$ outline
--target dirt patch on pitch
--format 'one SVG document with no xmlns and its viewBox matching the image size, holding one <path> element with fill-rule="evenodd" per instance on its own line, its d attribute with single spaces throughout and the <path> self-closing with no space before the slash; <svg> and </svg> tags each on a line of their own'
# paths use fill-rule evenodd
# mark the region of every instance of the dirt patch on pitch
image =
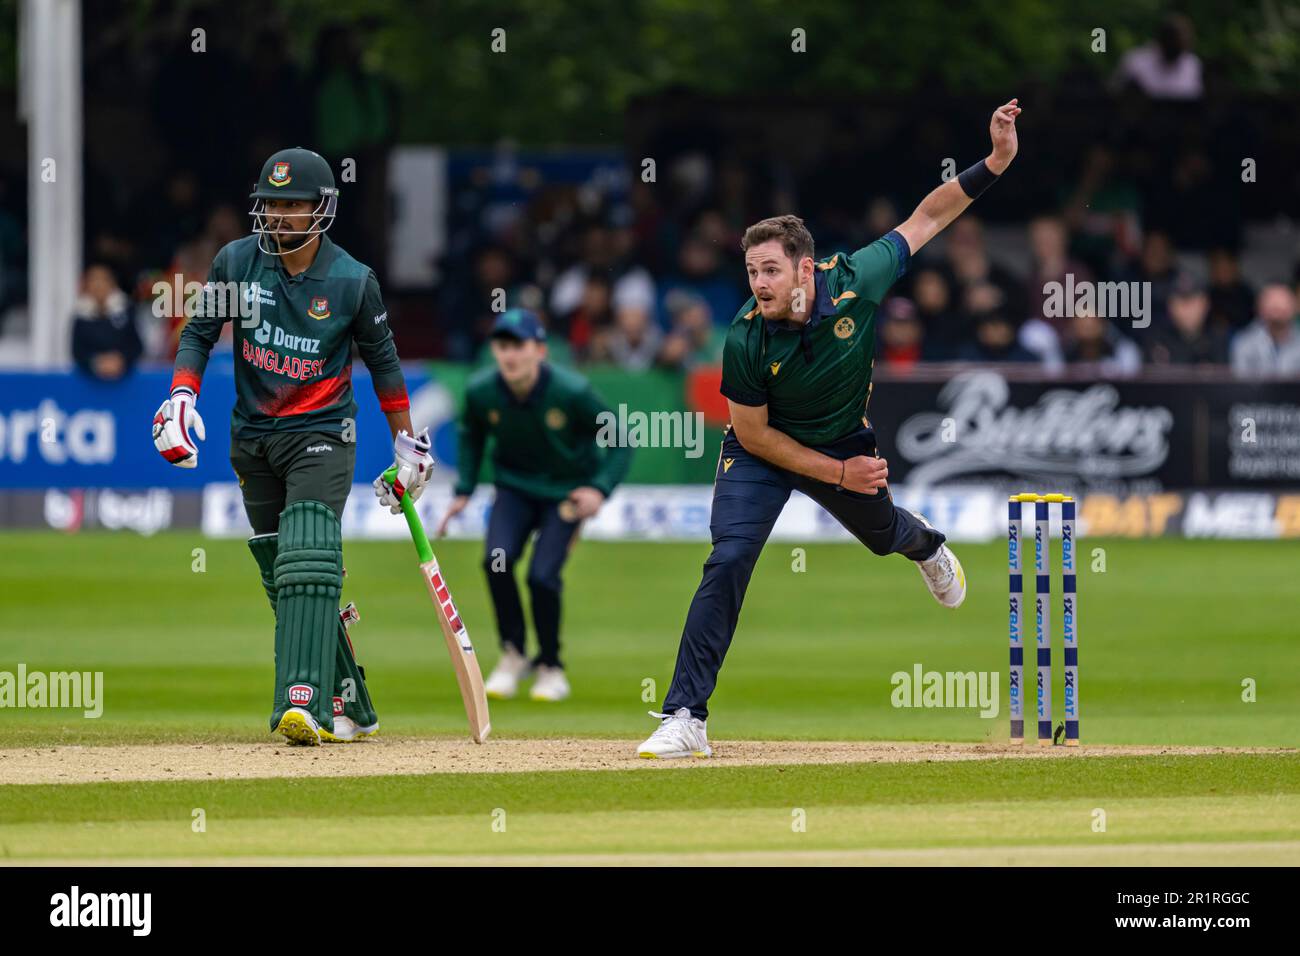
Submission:
<svg viewBox="0 0 1300 956">
<path fill-rule="evenodd" d="M 694 767 L 931 762 L 997 759 L 1083 759 L 1106 756 L 1171 756 L 1252 753 L 1298 753 L 1294 750 L 1162 746 L 1013 747 L 1005 744 L 769 741 L 715 742 L 712 760 L 646 760 L 635 757 L 635 741 L 598 739 L 500 739 L 480 746 L 458 739 L 378 738 L 356 744 L 301 748 L 274 741 L 263 744 L 180 744 L 0 749 L 0 784 L 81 783 L 111 781 L 205 780 L 317 776 L 373 776 L 397 774 L 529 772 L 567 770 L 669 770 Z"/>
</svg>

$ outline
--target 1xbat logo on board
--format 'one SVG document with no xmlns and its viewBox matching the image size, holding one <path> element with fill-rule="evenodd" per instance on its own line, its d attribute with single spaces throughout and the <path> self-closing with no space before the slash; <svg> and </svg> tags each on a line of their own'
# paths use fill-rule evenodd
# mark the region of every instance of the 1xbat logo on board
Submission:
<svg viewBox="0 0 1300 956">
<path fill-rule="evenodd" d="M 1117 388 L 1104 382 L 1079 388 L 1064 387 L 1047 390 L 1029 407 L 1014 406 L 1008 381 L 997 372 L 979 371 L 959 374 L 940 389 L 937 402 L 939 410 L 915 413 L 900 423 L 896 438 L 898 451 L 915 466 L 906 474 L 908 482 L 926 485 L 959 478 L 1004 473 L 1062 479 L 1128 479 L 1152 475 L 1165 463 L 1170 451 L 1169 434 L 1174 422 L 1172 411 L 1167 407 L 1123 405 Z"/>
</svg>

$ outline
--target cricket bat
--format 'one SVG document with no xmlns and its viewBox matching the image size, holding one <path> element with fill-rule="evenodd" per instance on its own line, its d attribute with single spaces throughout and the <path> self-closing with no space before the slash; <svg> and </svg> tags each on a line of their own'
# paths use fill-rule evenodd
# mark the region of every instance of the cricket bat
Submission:
<svg viewBox="0 0 1300 956">
<path fill-rule="evenodd" d="M 471 736 L 475 743 L 482 744 L 490 733 L 490 716 L 480 667 L 464 623 L 453 601 L 412 500 L 403 493 L 401 504 L 420 562 L 419 568 L 433 602 L 452 662 L 469 723 Z M 383 479 L 391 485 L 397 470 L 395 465 L 384 473 Z"/>
</svg>

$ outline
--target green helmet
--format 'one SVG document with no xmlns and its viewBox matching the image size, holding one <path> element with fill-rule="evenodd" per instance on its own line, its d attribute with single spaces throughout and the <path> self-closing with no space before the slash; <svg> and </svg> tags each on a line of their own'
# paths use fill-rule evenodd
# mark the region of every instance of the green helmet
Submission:
<svg viewBox="0 0 1300 956">
<path fill-rule="evenodd" d="M 338 193 L 332 171 L 327 161 L 317 153 L 301 147 L 279 150 L 266 160 L 252 194 L 253 204 L 250 214 L 253 218 L 253 231 L 258 237 L 259 250 L 272 255 L 282 255 L 304 246 L 329 229 L 336 215 Z M 310 228 L 303 232 L 267 231 L 265 202 L 270 199 L 309 200 L 316 202 Z M 292 248 L 283 248 L 280 236 L 302 236 L 302 241 Z"/>
</svg>

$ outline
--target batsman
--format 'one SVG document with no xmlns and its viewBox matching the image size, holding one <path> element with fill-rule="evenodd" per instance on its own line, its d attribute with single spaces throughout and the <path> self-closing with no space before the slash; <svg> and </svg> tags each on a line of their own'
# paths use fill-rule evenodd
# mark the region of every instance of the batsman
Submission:
<svg viewBox="0 0 1300 956">
<path fill-rule="evenodd" d="M 336 216 L 339 193 L 328 161 L 306 148 L 279 150 L 266 161 L 251 196 L 252 235 L 225 245 L 215 257 L 204 291 L 180 337 L 170 395 L 153 418 L 153 438 L 159 454 L 176 467 L 195 468 L 204 427 L 196 407 L 206 363 L 227 321 L 232 322 L 236 395 L 232 416 L 230 457 L 253 533 L 248 542 L 275 615 L 275 680 L 270 727 L 296 745 L 355 741 L 378 732 L 379 721 L 338 609 L 344 571 L 340 520 L 354 477 L 357 408 L 351 382 L 353 345 L 365 363 L 393 438 L 397 472 L 391 484 L 375 479 L 381 502 L 397 509 L 402 491 L 417 499 L 433 468 L 427 431 L 414 435 L 405 385 L 375 273 L 325 236 Z M 243 301 L 238 315 L 229 303 Z"/>
</svg>

